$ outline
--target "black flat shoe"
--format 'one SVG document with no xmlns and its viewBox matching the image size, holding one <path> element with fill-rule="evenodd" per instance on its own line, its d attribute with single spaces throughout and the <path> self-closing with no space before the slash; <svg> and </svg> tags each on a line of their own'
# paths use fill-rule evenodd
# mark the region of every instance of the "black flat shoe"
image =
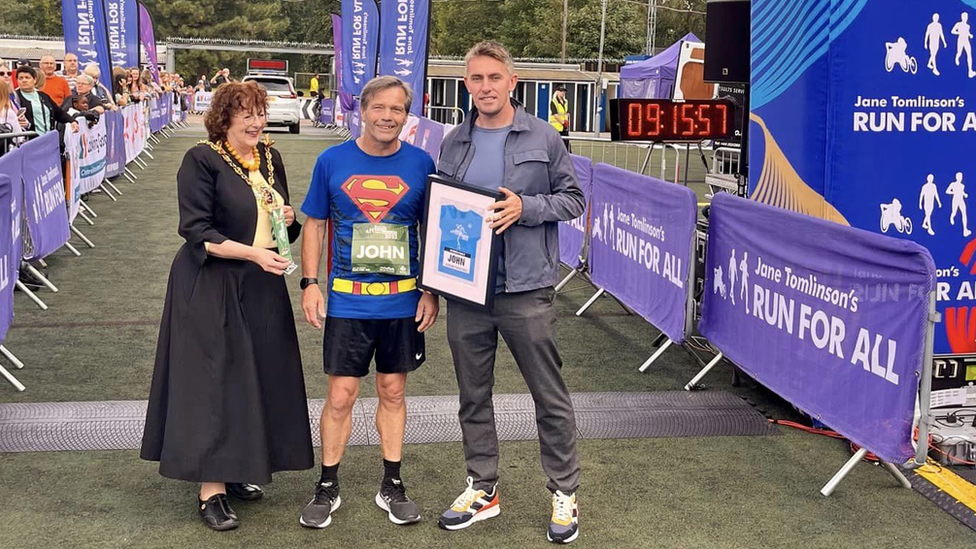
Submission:
<svg viewBox="0 0 976 549">
<path fill-rule="evenodd" d="M 198 499 L 198 510 L 201 518 L 206 525 L 211 529 L 217 531 L 224 531 L 237 528 L 240 524 L 238 517 L 230 507 L 226 494 L 216 494 L 204 502 Z"/>
<path fill-rule="evenodd" d="M 264 493 L 261 487 L 255 484 L 241 483 L 225 483 L 226 489 L 228 495 L 243 501 L 250 501 L 257 500 L 263 497 Z"/>
</svg>

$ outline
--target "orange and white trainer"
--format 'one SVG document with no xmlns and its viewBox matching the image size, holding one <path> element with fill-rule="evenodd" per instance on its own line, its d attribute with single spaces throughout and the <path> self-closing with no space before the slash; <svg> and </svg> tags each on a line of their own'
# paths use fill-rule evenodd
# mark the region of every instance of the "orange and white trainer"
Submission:
<svg viewBox="0 0 976 549">
<path fill-rule="evenodd" d="M 447 530 L 458 530 L 463 529 L 476 522 L 496 517 L 500 512 L 497 484 L 493 486 L 490 493 L 473 489 L 473 478 L 467 477 L 467 489 L 454 501 L 451 507 L 441 515 L 438 521 L 438 526 Z"/>
</svg>

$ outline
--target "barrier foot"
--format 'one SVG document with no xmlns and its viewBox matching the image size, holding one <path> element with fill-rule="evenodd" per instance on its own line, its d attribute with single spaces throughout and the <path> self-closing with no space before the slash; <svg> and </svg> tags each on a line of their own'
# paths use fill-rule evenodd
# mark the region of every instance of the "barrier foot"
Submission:
<svg viewBox="0 0 976 549">
<path fill-rule="evenodd" d="M 25 391 L 25 386 L 19 382 L 19 380 L 11 374 L 2 366 L 0 366 L 0 374 L 12 385 L 20 392 Z"/>
<path fill-rule="evenodd" d="M 64 245 L 72 254 L 78 257 L 82 255 L 70 242 L 66 242 Z"/>
<path fill-rule="evenodd" d="M 126 178 L 130 183 L 135 183 L 135 178 L 134 180 L 132 176 L 131 177 L 127 169 L 122 173 L 122 176 Z"/>
<path fill-rule="evenodd" d="M 709 373 L 712 368 L 714 368 L 724 356 L 723 353 L 719 352 L 690 382 L 684 386 L 685 391 L 690 391 L 694 389 L 705 376 Z"/>
<path fill-rule="evenodd" d="M 94 218 L 97 218 L 98 216 L 94 211 L 85 201 L 81 201 L 80 204 L 80 208 L 84 210 L 88 213 Z"/>
<path fill-rule="evenodd" d="M 39 259 L 35 261 L 44 268 L 48 268 L 48 264 L 42 259 Z"/>
<path fill-rule="evenodd" d="M 139 178 L 133 172 L 126 167 L 125 169 L 124 167 L 124 173 L 128 175 L 131 179 L 132 180 L 136 180 Z"/>
<path fill-rule="evenodd" d="M 105 195 L 109 197 L 113 202 L 117 202 L 117 198 L 103 185 L 99 185 L 99 187 Z"/>
<path fill-rule="evenodd" d="M 909 489 L 912 487 L 910 482 L 904 474 L 893 464 L 882 460 L 881 464 L 903 487 Z"/>
<path fill-rule="evenodd" d="M 133 161 L 140 169 L 145 170 L 147 166 L 147 164 L 139 158 L 137 157 L 133 159 Z"/>
<path fill-rule="evenodd" d="M 657 358 L 674 343 L 669 337 L 662 346 L 645 362 L 639 368 L 639 372 L 643 373 Z"/>
<path fill-rule="evenodd" d="M 657 347 L 667 340 L 669 339 L 666 334 L 662 333 L 655 338 L 655 340 L 651 343 L 652 347 Z"/>
<path fill-rule="evenodd" d="M 78 215 L 84 219 L 89 225 L 94 226 L 94 222 L 86 215 L 84 211 L 78 210 Z"/>
<path fill-rule="evenodd" d="M 77 236 L 90 248 L 95 248 L 94 243 L 89 239 L 79 230 L 73 225 L 70 225 L 71 232 Z"/>
<path fill-rule="evenodd" d="M 0 353 L 4 356 L 18 369 L 23 369 L 24 365 L 16 356 L 2 345 L 0 345 Z"/>
<path fill-rule="evenodd" d="M 34 267 L 28 263 L 25 263 L 26 267 L 26 270 L 43 283 L 48 289 L 54 293 L 56 293 L 59 291 L 57 287 L 38 270 Z"/>
<path fill-rule="evenodd" d="M 605 293 L 605 289 L 600 288 L 575 314 L 580 317 L 597 299 Z"/>
<path fill-rule="evenodd" d="M 580 270 L 578 269 L 573 269 L 565 278 L 556 285 L 554 289 L 557 293 L 576 276 L 579 274 Z"/>
<path fill-rule="evenodd" d="M 867 453 L 867 449 L 862 447 L 855 453 L 827 483 L 820 492 L 823 496 L 828 497 L 831 495 L 839 484 L 864 457 Z"/>
<path fill-rule="evenodd" d="M 106 179 L 104 183 L 110 187 L 116 195 L 121 196 L 122 194 L 120 190 L 110 181 Z"/>
<path fill-rule="evenodd" d="M 144 150 L 143 152 L 152 160 L 155 160 L 154 156 L 149 152 Z"/>
<path fill-rule="evenodd" d="M 17 288 L 18 288 L 24 293 L 42 310 L 48 310 L 48 307 L 38 296 L 19 280 L 17 280 L 15 284 Z"/>
</svg>

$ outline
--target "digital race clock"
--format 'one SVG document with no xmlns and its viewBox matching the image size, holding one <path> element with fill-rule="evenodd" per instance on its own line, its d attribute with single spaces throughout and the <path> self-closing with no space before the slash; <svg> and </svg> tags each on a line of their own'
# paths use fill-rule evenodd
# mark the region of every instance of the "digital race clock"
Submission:
<svg viewBox="0 0 976 549">
<path fill-rule="evenodd" d="M 729 138 L 734 132 L 734 109 L 731 102 L 723 100 L 691 100 L 679 102 L 656 99 L 612 99 L 610 103 L 611 141 L 650 141 L 654 142 L 711 140 Z"/>
</svg>

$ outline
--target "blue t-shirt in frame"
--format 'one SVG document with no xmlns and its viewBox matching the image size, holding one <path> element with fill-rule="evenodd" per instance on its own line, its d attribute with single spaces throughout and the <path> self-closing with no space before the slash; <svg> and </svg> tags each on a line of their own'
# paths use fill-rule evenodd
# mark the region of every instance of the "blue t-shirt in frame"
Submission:
<svg viewBox="0 0 976 549">
<path fill-rule="evenodd" d="M 484 220 L 483 215 L 475 211 L 459 209 L 455 204 L 443 204 L 440 208 L 440 228 L 441 234 L 438 257 L 438 271 L 444 274 L 463 279 L 471 283 L 474 279 L 474 264 L 477 260 L 478 245 Z"/>
<path fill-rule="evenodd" d="M 371 296 L 336 292 L 332 288 L 335 277 L 362 282 L 384 282 L 416 277 L 419 271 L 418 226 L 422 219 L 425 202 L 427 176 L 437 171 L 433 161 L 425 151 L 403 142 L 397 152 L 388 156 L 373 156 L 363 152 L 354 140 L 330 148 L 322 152 L 316 161 L 307 195 L 301 209 L 307 216 L 318 219 L 331 219 L 333 228 L 332 249 L 333 260 L 328 283 L 328 315 L 336 318 L 377 319 L 414 317 L 421 292 L 416 290 L 390 295 Z M 378 224 L 404 225 L 408 228 L 410 277 L 379 273 L 353 272 L 353 228 L 359 224 Z"/>
<path fill-rule="evenodd" d="M 505 142 L 513 126 L 509 125 L 501 128 L 489 129 L 474 126 L 472 133 L 472 142 L 475 152 L 463 179 L 466 183 L 493 190 L 503 186 L 505 170 L 504 153 Z M 506 276 L 504 240 L 500 238 L 498 242 L 499 249 L 496 273 L 496 293 L 504 293 Z"/>
</svg>

